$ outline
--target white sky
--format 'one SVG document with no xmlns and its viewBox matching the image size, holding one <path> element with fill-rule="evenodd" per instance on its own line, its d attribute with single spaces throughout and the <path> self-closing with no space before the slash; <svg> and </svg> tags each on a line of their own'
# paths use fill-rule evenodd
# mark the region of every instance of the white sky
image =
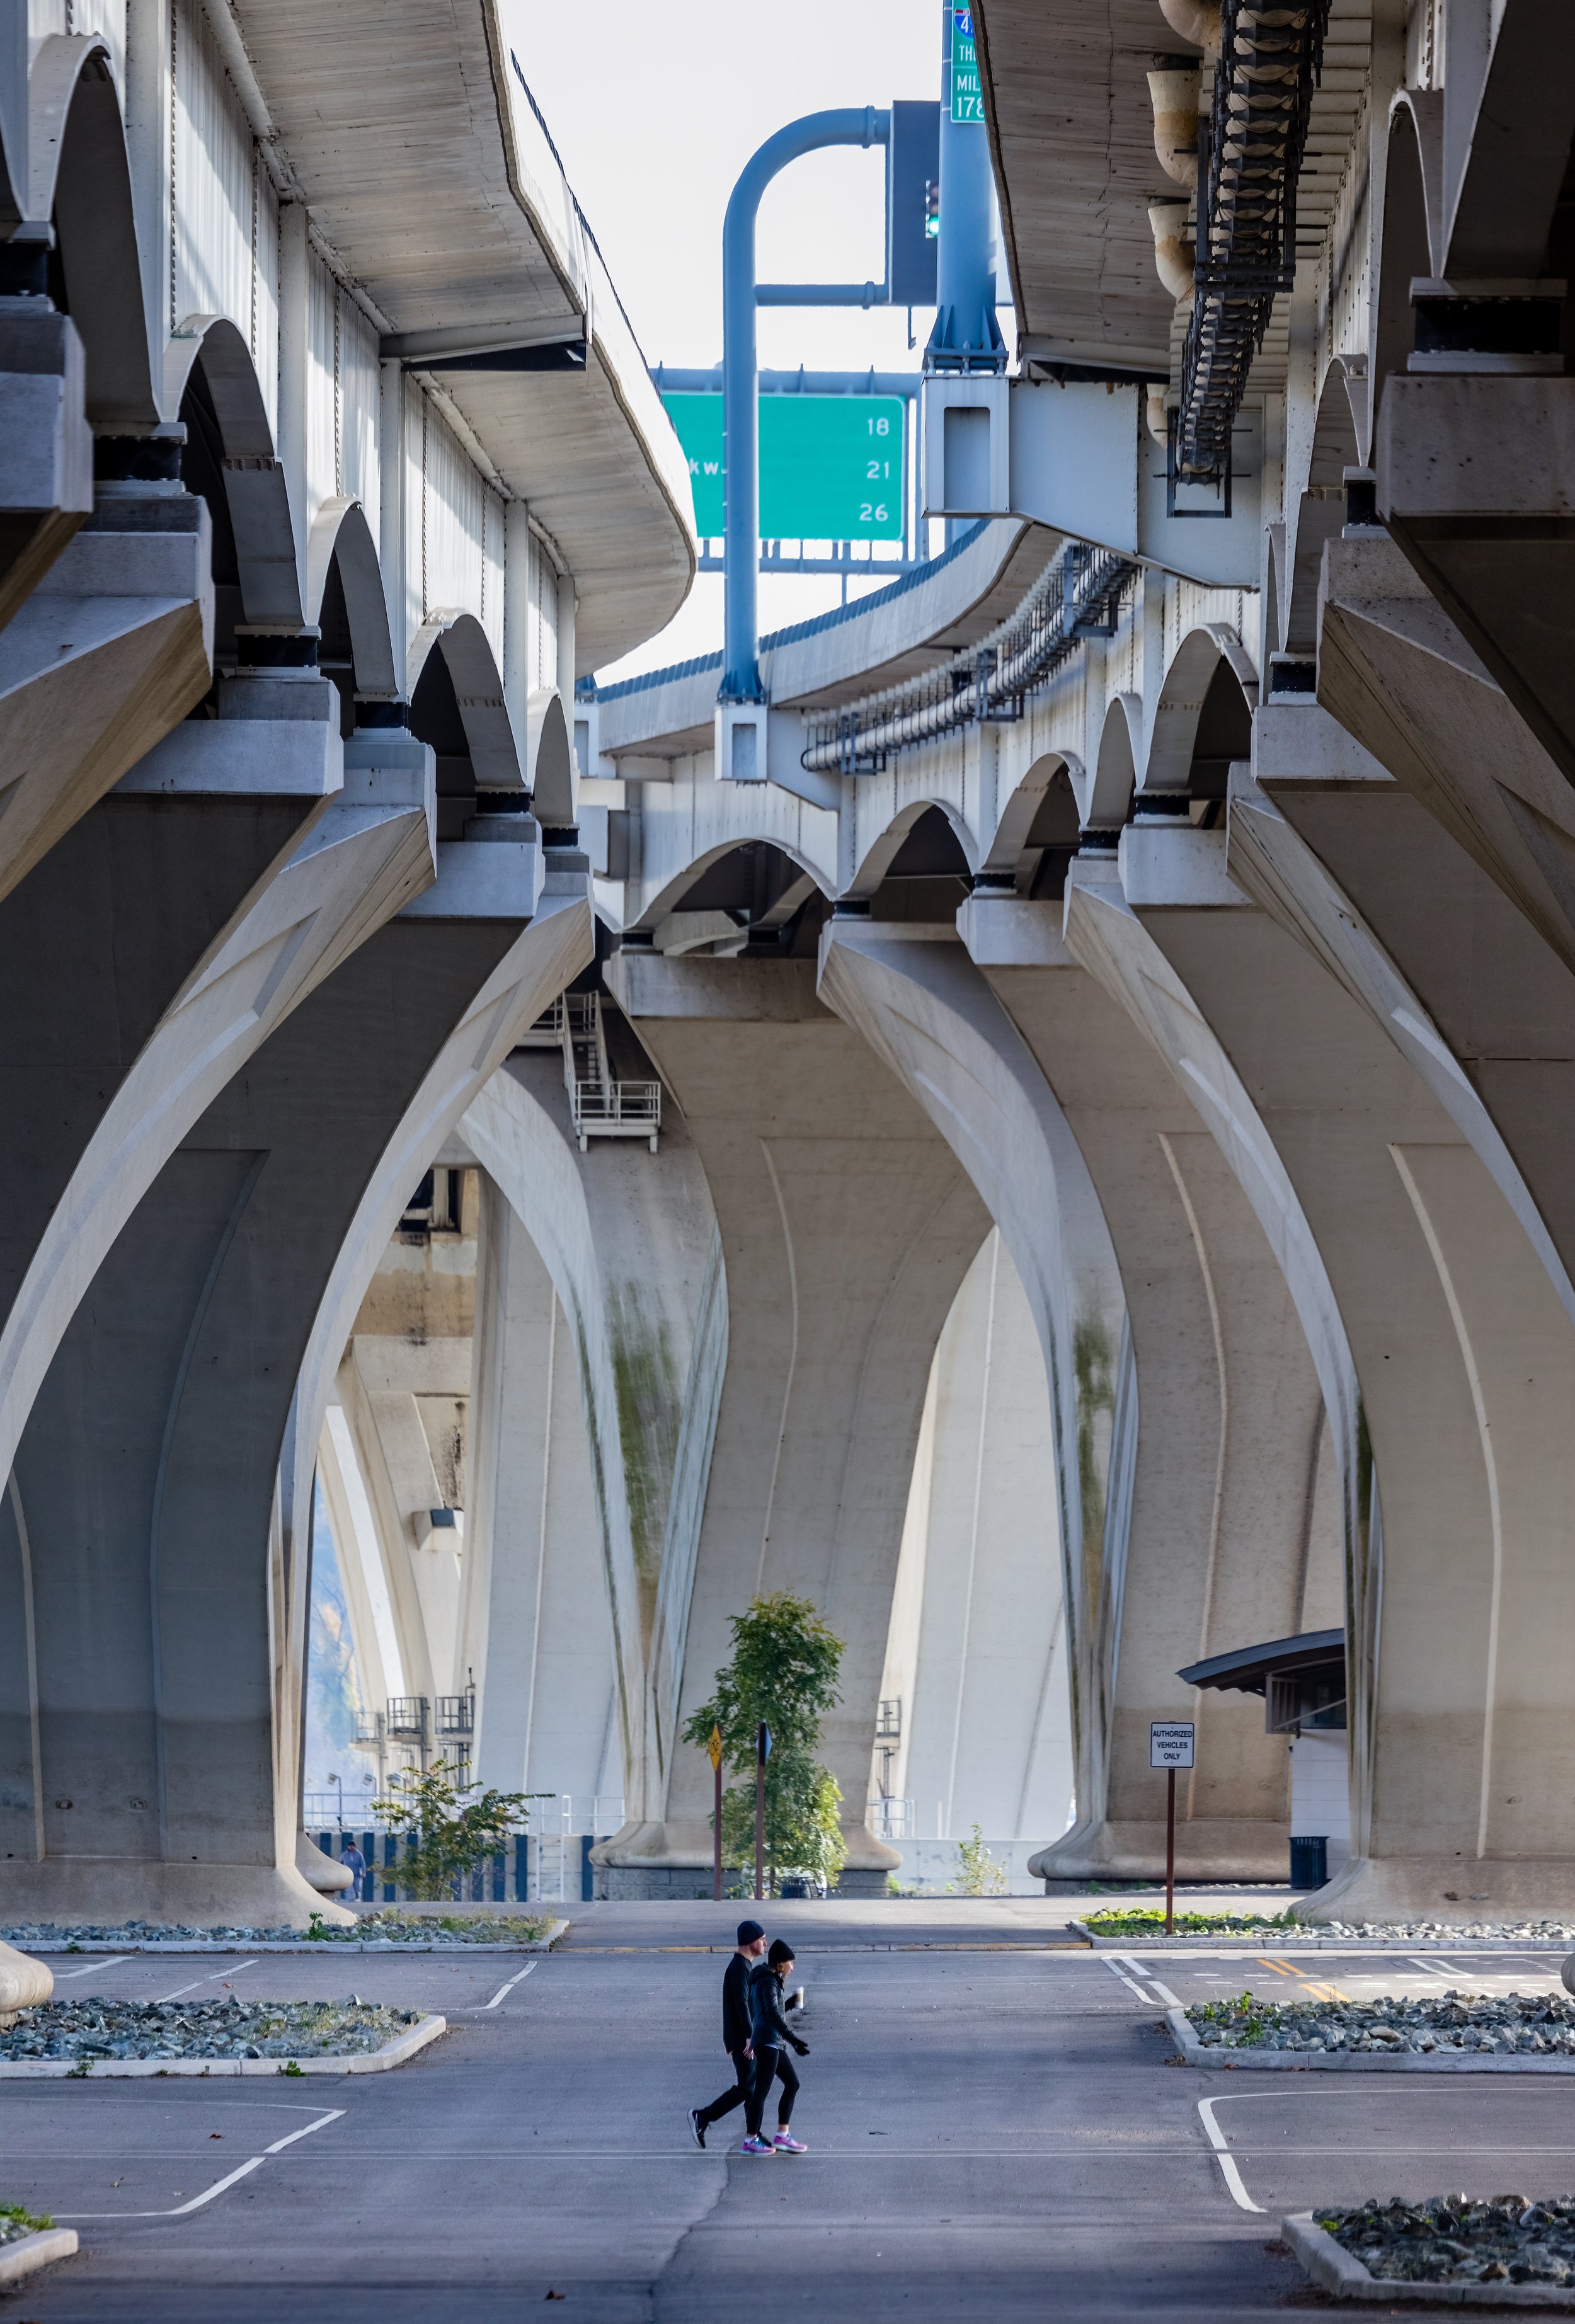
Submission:
<svg viewBox="0 0 1575 2324">
<path fill-rule="evenodd" d="M 762 141 L 788 121 L 818 109 L 939 96 L 943 7 L 930 0 L 689 0 L 680 11 L 645 0 L 574 0 L 570 5 L 532 7 L 521 63 L 649 362 L 708 367 L 721 360 L 721 233 L 725 203 L 741 167 Z M 794 161 L 767 189 L 759 213 L 758 266 L 760 280 L 880 281 L 883 272 L 883 150 L 834 149 Z M 760 309 L 757 339 L 761 367 L 916 369 L 933 316 L 914 316 L 918 348 L 907 348 L 907 310 Z M 716 649 L 722 642 L 722 576 L 699 575 L 687 603 L 666 632 L 601 677 L 626 676 Z M 806 617 L 840 601 L 834 576 L 764 576 L 760 580 L 761 631 Z"/>
</svg>

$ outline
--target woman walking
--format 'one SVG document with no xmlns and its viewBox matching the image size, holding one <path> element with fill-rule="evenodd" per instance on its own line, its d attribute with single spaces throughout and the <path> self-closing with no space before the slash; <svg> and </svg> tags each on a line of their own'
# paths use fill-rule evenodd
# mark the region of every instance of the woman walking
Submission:
<svg viewBox="0 0 1575 2324">
<path fill-rule="evenodd" d="M 784 2053 L 788 2045 L 801 2056 L 809 2055 L 809 2045 L 792 2032 L 781 2012 L 782 1986 L 795 1958 L 792 1948 L 780 1939 L 772 1942 L 765 1961 L 758 1963 L 749 1975 L 754 2075 L 746 2106 L 747 2132 L 741 2151 L 756 2155 L 806 2153 L 806 2146 L 791 2135 L 790 2124 L 794 2102 L 800 2086 L 795 2068 Z M 781 2082 L 778 2127 L 774 2140 L 761 2135 L 764 2110 L 774 2080 Z"/>
</svg>

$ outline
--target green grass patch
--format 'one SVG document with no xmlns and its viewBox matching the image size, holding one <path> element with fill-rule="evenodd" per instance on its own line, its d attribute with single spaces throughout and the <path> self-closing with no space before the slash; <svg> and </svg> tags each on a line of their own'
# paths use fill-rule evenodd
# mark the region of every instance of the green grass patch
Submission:
<svg viewBox="0 0 1575 2324">
<path fill-rule="evenodd" d="M 1180 1935 L 1226 1935 L 1304 1932 L 1305 1926 L 1289 1907 L 1277 1915 L 1188 1913 L 1178 1911 L 1174 1914 L 1173 1933 Z M 1165 1915 L 1163 1910 L 1109 1907 L 1079 1915 L 1082 1926 L 1094 1934 L 1121 1936 L 1165 1935 Z"/>
<path fill-rule="evenodd" d="M 50 2230 L 56 2225 L 53 2218 L 48 2215 L 32 2215 L 19 2204 L 0 2204 L 0 2245 L 15 2242 L 33 2233 Z"/>
</svg>

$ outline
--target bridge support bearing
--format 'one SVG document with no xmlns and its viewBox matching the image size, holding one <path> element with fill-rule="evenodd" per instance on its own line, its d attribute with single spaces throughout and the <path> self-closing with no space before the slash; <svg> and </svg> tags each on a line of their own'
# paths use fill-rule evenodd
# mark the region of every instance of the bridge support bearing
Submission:
<svg viewBox="0 0 1575 2324">
<path fill-rule="evenodd" d="M 1340 1305 L 1359 1381 L 1375 1475 L 1372 1526 L 1352 1523 L 1348 1663 L 1352 1698 L 1352 1859 L 1310 1905 L 1318 1918 L 1570 1911 L 1575 1904 L 1575 1812 L 1567 1746 L 1571 1697 L 1568 1659 L 1555 1645 L 1575 1613 L 1563 1523 L 1575 1478 L 1567 1415 L 1575 1391 L 1575 1333 L 1533 1244 L 1463 1133 L 1376 1016 L 1318 954 L 1225 881 L 1222 835 L 1179 831 L 1153 835 L 1125 864 L 1128 898 L 1235 1066 L 1294 1188 Z"/>
<path fill-rule="evenodd" d="M 9 891 L 113 784 L 199 702 L 210 685 L 214 609 L 210 520 L 205 502 L 172 485 L 101 484 L 96 509 L 0 632 L 0 761 L 9 780 L 0 827 L 0 897 Z"/>
<path fill-rule="evenodd" d="M 324 1901 L 296 1868 L 299 1678 L 309 1581 L 301 1532 L 281 1530 L 276 1499 L 281 1452 L 303 1353 L 372 1185 L 399 1174 L 395 1211 L 426 1159 L 398 1146 L 401 1129 L 424 1140 L 438 1108 L 419 1106 L 456 1043 L 493 1069 L 477 1020 L 506 1040 L 505 1003 L 535 882 L 506 914 L 495 862 L 468 910 L 460 862 L 451 917 L 401 918 L 378 929 L 291 1013 L 194 1125 L 120 1233 L 61 1342 L 24 1430 L 1 1519 L 8 1620 L 4 1724 L 7 1812 L 0 1895 L 5 1912 L 46 1916 L 299 1923 Z"/>
<path fill-rule="evenodd" d="M 760 1591 L 787 1590 L 813 1598 L 845 1646 L 843 1706 L 828 1719 L 821 1748 L 842 1789 L 848 1860 L 843 1893 L 880 1893 L 899 1856 L 867 1831 L 863 1818 L 902 1519 L 933 1351 L 961 1280 L 989 1231 L 989 1217 L 944 1141 L 862 1041 L 815 999 L 810 962 L 709 961 L 622 951 L 608 966 L 609 983 L 674 1091 L 706 1174 L 722 1240 L 729 1297 L 728 1358 L 687 1614 L 677 1725 L 706 1696 L 731 1648 L 725 1622 Z M 709 1894 L 711 1772 L 702 1752 L 674 1747 L 662 1814 L 629 1827 L 603 1849 L 608 1895 Z"/>
</svg>

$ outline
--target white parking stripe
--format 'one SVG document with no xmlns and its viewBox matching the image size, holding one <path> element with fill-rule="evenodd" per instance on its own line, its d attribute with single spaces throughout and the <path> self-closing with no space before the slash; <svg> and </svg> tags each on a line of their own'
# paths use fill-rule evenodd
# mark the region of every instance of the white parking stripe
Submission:
<svg viewBox="0 0 1575 2324">
<path fill-rule="evenodd" d="M 84 1967 L 67 1971 L 56 1973 L 54 1979 L 56 1984 L 88 1975 L 124 1964 L 131 1960 L 133 1956 L 124 1956 L 94 1960 Z"/>
<path fill-rule="evenodd" d="M 166 2210 L 103 2214 L 56 2214 L 60 2219 L 105 2220 L 182 2218 L 200 2209 L 285 2148 L 342 2117 L 345 2108 L 323 2111 L 316 2119 L 286 2135 L 244 2163 L 194 2198 L 179 2206 Z"/>
<path fill-rule="evenodd" d="M 1220 2101 L 1217 2098 L 1206 2098 L 1197 2102 L 1199 2114 L 1228 2189 L 1238 2206 L 1249 2213 L 1264 2215 L 1263 2207 L 1257 2205 L 1248 2196 L 1236 2163 L 1228 2152 L 1227 2142 L 1214 2119 L 1212 2108 Z"/>
<path fill-rule="evenodd" d="M 206 1983 L 218 1981 L 258 1964 L 256 1960 L 242 1962 L 213 1973 L 209 1976 L 194 1980 L 163 1996 L 154 1997 L 154 2006 L 181 1997 Z"/>
<path fill-rule="evenodd" d="M 1130 1977 L 1126 1974 L 1114 1955 L 1105 1955 L 1104 1959 L 1107 1966 L 1117 1978 L 1129 1988 L 1147 2007 L 1154 2006 L 1152 1997 Z"/>
<path fill-rule="evenodd" d="M 530 1975 L 539 1964 L 533 1960 L 505 1983 L 483 2007 L 489 2009 L 495 2009 L 518 1983 Z"/>
</svg>

